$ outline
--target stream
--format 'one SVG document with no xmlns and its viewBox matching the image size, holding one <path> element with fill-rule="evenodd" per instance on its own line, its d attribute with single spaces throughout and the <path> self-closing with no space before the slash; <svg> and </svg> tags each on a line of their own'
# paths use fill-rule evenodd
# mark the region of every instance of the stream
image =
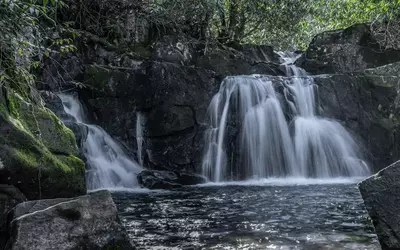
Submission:
<svg viewBox="0 0 400 250">
<path fill-rule="evenodd" d="M 113 196 L 132 242 L 137 249 L 308 249 L 380 249 L 373 227 L 369 220 L 356 184 L 351 182 L 340 183 L 332 182 L 324 185 L 324 181 L 299 184 L 291 183 L 286 180 L 283 184 L 279 181 L 267 183 L 233 183 L 214 185 L 193 186 L 172 191 L 113 192 Z"/>
</svg>

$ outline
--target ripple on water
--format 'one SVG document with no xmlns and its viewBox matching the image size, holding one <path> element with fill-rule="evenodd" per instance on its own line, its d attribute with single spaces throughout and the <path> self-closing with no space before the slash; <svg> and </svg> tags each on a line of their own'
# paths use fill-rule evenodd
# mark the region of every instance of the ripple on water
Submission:
<svg viewBox="0 0 400 250">
<path fill-rule="evenodd" d="M 127 229 L 133 243 L 139 249 L 307 249 L 379 249 L 379 245 L 355 184 L 340 184 L 318 185 L 280 185 L 276 186 L 270 185 L 247 186 L 239 185 L 190 187 L 172 192 L 147 192 L 143 193 L 123 192 L 114 193 L 114 198 L 119 210 L 121 218 Z"/>
</svg>

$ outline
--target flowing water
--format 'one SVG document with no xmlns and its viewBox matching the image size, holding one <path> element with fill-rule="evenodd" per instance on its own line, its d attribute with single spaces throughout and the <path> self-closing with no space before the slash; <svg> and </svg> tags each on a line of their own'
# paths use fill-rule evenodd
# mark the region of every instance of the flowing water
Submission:
<svg viewBox="0 0 400 250">
<path fill-rule="evenodd" d="M 143 116 L 137 112 L 136 129 L 137 154 L 140 165 L 131 159 L 117 142 L 100 127 L 88 124 L 82 105 L 75 97 L 60 94 L 65 110 L 82 129 L 83 138 L 81 148 L 86 158 L 88 167 L 87 176 L 88 190 L 105 189 L 114 190 L 113 196 L 118 208 L 120 216 L 136 249 L 358 249 L 379 249 L 379 245 L 359 194 L 354 177 L 369 175 L 368 166 L 362 161 L 357 144 L 352 137 L 340 123 L 316 115 L 317 103 L 317 89 L 312 79 L 303 70 L 292 65 L 294 58 L 282 56 L 288 77 L 278 84 L 272 82 L 269 77 L 260 75 L 227 77 L 222 83 L 219 91 L 213 98 L 209 107 L 209 128 L 205 135 L 206 145 L 203 162 L 203 172 L 213 183 L 187 187 L 171 191 L 151 191 L 137 188 L 136 175 L 141 171 L 143 147 Z"/>
<path fill-rule="evenodd" d="M 85 123 L 86 120 L 82 105 L 78 99 L 72 96 L 60 94 L 59 96 L 63 103 L 65 112 L 73 117 L 75 121 L 82 129 L 82 134 L 86 135 L 82 142 L 81 148 L 85 156 L 88 167 L 86 178 L 87 187 L 89 190 L 109 188 L 107 189 L 124 188 L 133 188 L 137 186 L 136 174 L 140 173 L 142 169 L 137 162 L 127 156 L 122 147 L 107 133 L 101 127 Z"/>
<path fill-rule="evenodd" d="M 139 112 L 137 112 L 136 125 L 136 133 L 137 151 L 137 156 L 140 166 L 144 167 L 143 166 L 143 157 L 142 155 L 143 151 L 143 142 L 144 144 L 143 132 L 144 128 L 143 123 L 143 115 Z"/>
<path fill-rule="evenodd" d="M 357 143 L 340 123 L 316 115 L 316 98 L 317 88 L 312 77 L 307 76 L 305 71 L 291 64 L 293 58 L 284 58 L 288 78 L 275 78 L 273 82 L 270 77 L 256 75 L 227 77 L 222 83 L 218 92 L 213 98 L 208 109 L 209 119 L 209 128 L 206 133 L 205 140 L 205 151 L 203 159 L 203 174 L 213 182 L 274 177 L 301 177 L 316 178 L 353 177 L 366 176 L 370 174 L 368 166 L 362 159 Z"/>
<path fill-rule="evenodd" d="M 380 248 L 355 183 L 337 184 L 343 180 L 331 180 L 332 184 L 293 185 L 300 180 L 274 179 L 276 180 L 265 180 L 265 183 L 231 183 L 231 185 L 221 184 L 214 186 L 191 187 L 175 191 L 168 191 L 137 193 L 113 193 L 114 199 L 119 209 L 121 218 L 136 249 L 275 249 L 297 249 L 312 250 L 335 249 L 339 250 L 350 249 L 360 250 Z"/>
</svg>

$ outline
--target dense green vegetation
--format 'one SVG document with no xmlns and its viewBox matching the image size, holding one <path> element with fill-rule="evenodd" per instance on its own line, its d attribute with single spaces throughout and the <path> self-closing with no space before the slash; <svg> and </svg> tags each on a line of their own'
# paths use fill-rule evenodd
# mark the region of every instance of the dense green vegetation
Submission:
<svg viewBox="0 0 400 250">
<path fill-rule="evenodd" d="M 65 35 L 69 31 L 67 26 L 59 24 L 56 11 L 64 5 L 62 2 L 54 0 L 34 1 L 30 0 L 26 1 L 22 0 L 1 0 L 0 5 L 0 82 L 0 86 L 7 85 L 18 89 L 22 86 L 28 87 L 33 85 L 35 79 L 32 71 L 40 66 L 43 58 L 54 52 L 65 52 L 77 50 L 71 43 L 72 40 Z M 23 94 L 26 90 L 18 91 Z"/>
<path fill-rule="evenodd" d="M 177 32 L 187 33 L 200 40 L 209 40 L 224 43 L 248 43 L 269 44 L 280 49 L 305 49 L 307 45 L 315 34 L 327 30 L 344 28 L 355 23 L 369 22 L 384 46 L 396 47 L 398 38 L 398 23 L 400 0 L 310 0 L 306 1 L 290 0 L 137 0 L 129 3 L 131 8 L 142 18 L 147 20 L 156 31 Z M 86 18 L 88 23 L 99 27 L 94 27 L 92 33 L 99 34 L 108 27 L 114 32 L 118 31 L 117 20 L 109 20 L 105 11 L 94 15 L 93 3 L 97 1 L 85 1 L 75 0 L 76 5 L 65 5 L 62 1 L 50 0 L 0 0 L 0 86 L 6 83 L 10 85 L 31 85 L 35 80 L 31 72 L 41 64 L 43 58 L 54 53 L 62 53 L 75 51 L 76 47 L 72 45 L 72 39 L 79 34 L 82 22 Z M 76 19 L 61 17 L 62 9 L 68 9 L 70 6 L 76 6 L 69 10 L 68 16 L 75 11 Z M 110 4 L 105 10 L 111 12 Z M 74 27 L 73 33 L 68 27 Z M 105 3 L 98 0 L 98 4 Z"/>
<path fill-rule="evenodd" d="M 235 42 L 269 44 L 284 50 L 293 46 L 304 49 L 315 34 L 328 30 L 344 28 L 356 23 L 370 22 L 386 28 L 388 23 L 394 25 L 398 20 L 400 0 L 309 0 L 305 1 L 291 0 L 193 0 L 183 1 L 179 0 L 171 1 L 157 0 L 150 6 L 151 20 L 157 21 L 160 25 L 173 24 L 178 28 L 193 30 L 193 25 L 202 26 L 203 33 L 210 37 L 216 38 L 221 42 Z M 187 28 L 189 22 L 191 27 Z"/>
</svg>

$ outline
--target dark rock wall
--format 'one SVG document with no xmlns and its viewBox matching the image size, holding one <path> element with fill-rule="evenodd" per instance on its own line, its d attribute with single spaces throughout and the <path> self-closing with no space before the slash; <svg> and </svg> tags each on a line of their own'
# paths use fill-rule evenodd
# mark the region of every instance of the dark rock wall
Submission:
<svg viewBox="0 0 400 250">
<path fill-rule="evenodd" d="M 400 122 L 399 117 L 400 113 L 399 104 L 399 84 L 400 77 L 394 76 L 388 76 L 374 75 L 362 73 L 355 73 L 351 74 L 341 74 L 314 78 L 319 87 L 319 94 L 320 112 L 325 116 L 342 121 L 346 127 L 350 130 L 364 148 L 365 156 L 375 171 L 381 169 L 394 161 L 400 157 L 400 149 L 398 145 L 400 138 L 399 132 L 400 126 Z"/>
<path fill-rule="evenodd" d="M 145 167 L 162 170 L 176 170 L 200 173 L 207 107 L 224 77 L 232 75 L 264 74 L 274 76 L 284 76 L 284 69 L 280 66 L 281 60 L 270 46 L 236 45 L 230 47 L 212 44 L 203 44 L 181 34 L 176 35 L 152 36 L 122 50 L 93 40 L 89 43 L 82 45 L 81 54 L 62 58 L 58 64 L 48 64 L 42 77 L 43 83 L 39 87 L 46 90 L 57 91 L 71 91 L 77 93 L 87 107 L 90 121 L 101 126 L 115 138 L 123 144 L 132 157 L 136 157 L 136 125 L 137 111 L 144 115 L 144 161 Z M 369 32 L 368 25 L 356 25 L 348 29 L 323 33 L 315 37 L 308 50 L 296 63 L 311 73 L 337 73 L 329 76 L 316 76 L 316 82 L 319 86 L 320 111 L 323 115 L 340 120 L 350 129 L 364 146 L 368 160 L 377 170 L 399 157 L 397 142 L 398 116 L 397 103 L 397 78 L 390 67 L 373 72 L 364 69 L 387 64 L 400 59 L 400 51 L 378 51 L 379 47 Z"/>
</svg>

